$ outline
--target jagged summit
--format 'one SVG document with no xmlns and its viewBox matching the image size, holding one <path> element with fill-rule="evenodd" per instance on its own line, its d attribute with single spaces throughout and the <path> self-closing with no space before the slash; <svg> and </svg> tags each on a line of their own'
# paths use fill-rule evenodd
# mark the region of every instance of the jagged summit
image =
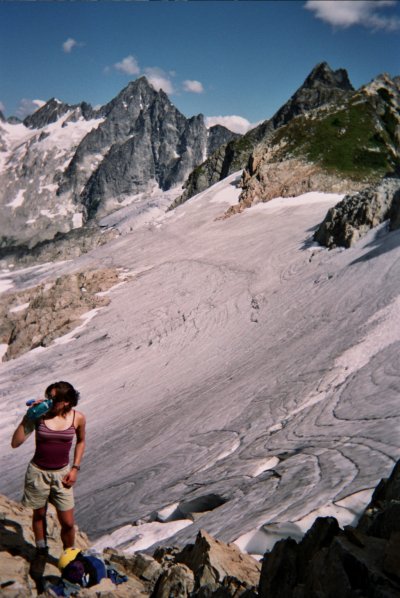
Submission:
<svg viewBox="0 0 400 598">
<path fill-rule="evenodd" d="M 271 119 L 275 129 L 289 122 L 293 117 L 315 109 L 327 104 L 340 102 L 355 90 L 349 80 L 346 69 L 340 69 L 334 72 L 325 61 L 316 65 L 302 84 L 288 101 Z"/>
<path fill-rule="evenodd" d="M 74 113 L 75 119 L 81 116 L 86 120 L 88 120 L 94 117 L 96 113 L 90 104 L 83 102 L 79 104 L 71 105 L 63 102 L 55 98 L 51 98 L 41 107 L 32 114 L 26 117 L 23 121 L 23 123 L 26 127 L 34 129 L 39 129 L 44 127 L 49 124 L 53 123 L 69 112 Z"/>
<path fill-rule="evenodd" d="M 327 62 L 321 62 L 315 66 L 304 82 L 301 88 L 312 88 L 317 86 L 336 87 L 344 90 L 351 91 L 354 89 L 349 79 L 347 71 L 343 68 L 333 71 Z"/>
<path fill-rule="evenodd" d="M 157 92 L 152 85 L 148 82 L 147 77 L 143 76 L 135 80 L 131 81 L 120 91 L 116 97 L 99 109 L 99 112 L 104 116 L 110 115 L 113 111 L 122 109 L 122 112 L 127 113 L 130 109 L 139 110 L 149 104 L 160 92 L 166 99 L 169 103 L 169 99 L 163 91 Z"/>
</svg>

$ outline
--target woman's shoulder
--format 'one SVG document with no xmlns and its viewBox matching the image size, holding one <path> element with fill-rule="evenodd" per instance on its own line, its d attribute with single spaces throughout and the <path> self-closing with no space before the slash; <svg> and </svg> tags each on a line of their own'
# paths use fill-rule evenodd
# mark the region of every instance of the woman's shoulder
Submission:
<svg viewBox="0 0 400 598">
<path fill-rule="evenodd" d="M 84 424 L 86 421 L 85 415 L 81 412 L 77 410 L 74 410 L 75 414 L 75 424 L 79 425 L 80 424 Z"/>
</svg>

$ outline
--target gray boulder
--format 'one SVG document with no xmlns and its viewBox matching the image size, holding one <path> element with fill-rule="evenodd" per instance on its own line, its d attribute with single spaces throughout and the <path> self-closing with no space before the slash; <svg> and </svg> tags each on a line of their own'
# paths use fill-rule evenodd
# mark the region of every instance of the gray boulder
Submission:
<svg viewBox="0 0 400 598">
<path fill-rule="evenodd" d="M 392 177 L 387 177 L 377 184 L 367 188 L 353 195 L 346 195 L 342 201 L 328 211 L 327 215 L 314 234 L 314 240 L 330 249 L 339 246 L 349 248 L 371 229 L 389 219 L 389 229 L 393 230 L 400 227 L 400 178 Z"/>
<path fill-rule="evenodd" d="M 235 593 L 240 586 L 241 591 L 236 594 L 229 594 L 238 596 L 256 587 L 258 583 L 260 571 L 260 565 L 254 558 L 241 552 L 234 544 L 226 544 L 213 538 L 205 531 L 201 529 L 194 544 L 187 545 L 175 558 L 177 562 L 185 564 L 193 571 L 195 582 L 194 591 L 204 593 L 206 588 L 209 595 L 214 595 L 213 593 L 220 590 L 221 586 L 228 587 L 236 587 Z"/>
</svg>

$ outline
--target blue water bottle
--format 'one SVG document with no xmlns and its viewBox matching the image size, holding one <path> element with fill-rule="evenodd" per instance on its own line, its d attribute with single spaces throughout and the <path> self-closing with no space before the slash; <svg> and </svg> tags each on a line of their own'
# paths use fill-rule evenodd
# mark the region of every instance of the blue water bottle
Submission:
<svg viewBox="0 0 400 598">
<path fill-rule="evenodd" d="M 31 406 L 28 410 L 26 415 L 29 419 L 33 421 L 39 418 L 46 413 L 52 408 L 53 404 L 52 399 L 47 398 L 36 405 Z M 28 406 L 35 402 L 35 399 L 31 399 L 26 403 Z"/>
</svg>

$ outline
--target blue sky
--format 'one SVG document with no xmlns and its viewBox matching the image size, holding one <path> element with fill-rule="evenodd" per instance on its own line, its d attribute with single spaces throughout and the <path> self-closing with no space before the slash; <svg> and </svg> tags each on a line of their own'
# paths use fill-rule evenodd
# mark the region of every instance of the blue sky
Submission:
<svg viewBox="0 0 400 598">
<path fill-rule="evenodd" d="M 323 0 L 245 1 L 194 0 L 171 2 L 165 1 L 46 2 L 28 1 L 0 2 L 0 107 L 6 116 L 17 114 L 21 116 L 32 110 L 32 101 L 45 101 L 54 96 L 70 104 L 86 100 L 93 105 L 103 104 L 112 99 L 131 80 L 145 74 L 158 87 L 163 87 L 175 105 L 187 116 L 202 113 L 208 117 L 227 117 L 226 124 L 235 123 L 240 128 L 267 119 L 292 95 L 317 63 L 327 61 L 333 69 L 346 68 L 354 86 L 358 87 L 383 72 L 400 76 L 400 3 L 394 0 Z"/>
</svg>

